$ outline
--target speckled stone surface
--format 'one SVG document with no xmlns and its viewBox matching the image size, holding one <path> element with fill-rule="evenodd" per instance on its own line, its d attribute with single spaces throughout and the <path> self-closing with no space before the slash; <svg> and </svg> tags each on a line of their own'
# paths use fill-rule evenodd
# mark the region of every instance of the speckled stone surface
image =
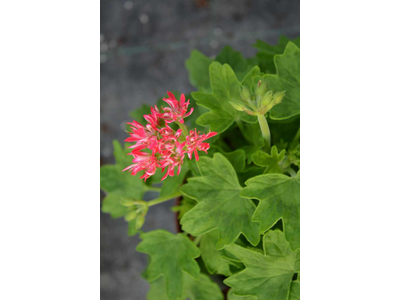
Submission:
<svg viewBox="0 0 400 300">
<path fill-rule="evenodd" d="M 282 34 L 292 38 L 300 35 L 300 1 L 277 0 L 273 1 L 243 1 L 235 0 L 227 1 L 181 0 L 159 1 L 153 0 L 129 1 L 101 0 L 100 68 L 101 72 L 101 141 L 100 146 L 101 164 L 113 163 L 112 150 L 112 139 L 122 141 L 126 137 L 125 124 L 129 119 L 128 113 L 143 103 L 153 104 L 168 90 L 176 90 L 187 93 L 195 90 L 189 82 L 184 62 L 189 56 L 191 50 L 197 49 L 209 56 L 216 56 L 224 45 L 229 45 L 249 57 L 254 55 L 256 51 L 251 45 L 258 39 L 274 44 Z M 100 263 L 101 299 L 107 300 L 144 299 L 149 286 L 140 276 L 147 264 L 146 255 L 136 252 L 135 248 L 139 241 L 139 237 L 128 237 L 126 233 L 127 225 L 123 219 L 112 220 L 109 215 L 101 213 L 101 259 Z M 161 228 L 176 233 L 175 216 L 169 209 L 175 204 L 171 202 L 152 207 L 147 216 L 144 231 Z"/>
</svg>

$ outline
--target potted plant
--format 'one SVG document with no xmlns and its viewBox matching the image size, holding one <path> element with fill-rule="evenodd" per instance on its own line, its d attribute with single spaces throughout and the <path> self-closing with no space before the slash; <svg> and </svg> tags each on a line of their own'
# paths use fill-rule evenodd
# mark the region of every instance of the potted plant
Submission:
<svg viewBox="0 0 400 300">
<path fill-rule="evenodd" d="M 255 57 L 248 59 L 226 46 L 214 60 L 194 50 L 186 63 L 190 81 L 198 90 L 188 95 L 170 92 L 153 107 L 144 106 L 130 114 L 136 119 L 128 124 L 125 148 L 115 141 L 114 146 L 115 165 L 101 166 L 101 187 L 107 194 L 101 208 L 115 218 L 124 217 L 128 223 L 128 235 L 140 234 L 141 241 L 136 250 L 149 255 L 149 265 L 143 275 L 150 284 L 148 299 L 224 299 L 221 288 L 211 279 L 210 274 L 224 275 L 224 284 L 229 288 L 228 299 L 261 299 L 291 300 L 300 298 L 300 219 L 300 42 L 282 37 L 278 45 L 272 46 L 260 41 L 255 44 L 258 51 Z M 175 234 L 162 230 L 142 232 L 141 228 L 152 206 L 173 199 L 180 199 L 174 209 L 178 214 L 181 233 Z M 143 195 L 149 191 L 158 191 L 158 198 L 144 202 Z"/>
</svg>

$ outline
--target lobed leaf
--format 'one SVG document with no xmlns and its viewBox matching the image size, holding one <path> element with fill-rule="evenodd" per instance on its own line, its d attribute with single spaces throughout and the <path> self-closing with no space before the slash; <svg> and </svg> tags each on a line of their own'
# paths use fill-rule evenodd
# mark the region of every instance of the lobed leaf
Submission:
<svg viewBox="0 0 400 300">
<path fill-rule="evenodd" d="M 291 177 L 281 174 L 265 174 L 249 179 L 246 183 L 247 186 L 242 191 L 241 196 L 246 198 L 259 200 L 260 201 L 253 216 L 253 221 L 260 222 L 260 231 L 264 232 L 271 228 L 279 219 L 282 219 L 286 238 L 289 242 L 292 249 L 296 249 L 300 247 L 300 176 Z"/>
<path fill-rule="evenodd" d="M 147 271 L 147 281 L 152 282 L 163 276 L 165 281 L 166 295 L 172 300 L 181 298 L 183 294 L 184 278 L 184 271 L 197 279 L 199 278 L 200 270 L 195 258 L 200 256 L 200 251 L 185 235 L 181 234 L 175 235 L 164 230 L 157 230 L 147 233 L 141 234 L 142 242 L 136 247 L 137 251 L 148 254 L 151 258 Z"/>
<path fill-rule="evenodd" d="M 214 60 L 213 60 L 203 54 L 197 50 L 193 50 L 189 58 L 185 62 L 185 66 L 189 73 L 189 80 L 192 85 L 196 87 L 199 91 L 203 91 L 203 92 L 211 90 L 210 82 L 210 78 L 209 67 Z M 239 51 L 234 51 L 230 46 L 225 46 L 220 53 L 215 59 L 216 62 L 223 64 L 227 64 L 231 66 L 231 67 L 237 75 L 238 79 L 242 80 L 246 74 L 250 71 L 252 67 L 256 65 L 256 61 L 246 60 Z"/>
<path fill-rule="evenodd" d="M 117 140 L 113 141 L 114 149 L 114 156 L 117 164 L 112 165 L 105 165 L 100 168 L 100 188 L 108 194 L 103 201 L 102 206 L 102 212 L 110 213 L 111 217 L 116 218 L 122 217 L 129 209 L 120 204 L 121 197 L 125 197 L 137 199 L 141 199 L 145 190 L 145 184 L 138 174 L 136 177 L 131 175 L 127 172 L 123 172 L 121 171 L 131 163 L 131 156 L 126 155 L 127 151 L 123 149 Z"/>
<path fill-rule="evenodd" d="M 192 93 L 192 97 L 196 100 L 198 105 L 208 108 L 210 111 L 200 116 L 197 120 L 197 124 L 204 126 L 210 126 L 210 130 L 221 133 L 228 129 L 235 121 L 240 120 L 247 122 L 255 122 L 256 118 L 247 114 L 244 112 L 240 112 L 233 108 L 229 102 L 241 101 L 241 99 L 239 91 L 240 83 L 237 79 L 234 72 L 228 64 L 222 65 L 214 61 L 210 66 L 210 76 L 212 91 L 214 92 L 210 93 L 196 92 Z M 254 70 L 259 70 L 258 67 L 254 67 Z M 249 73 L 254 74 L 253 70 Z"/>
<path fill-rule="evenodd" d="M 223 257 L 221 250 L 217 250 L 216 247 L 219 237 L 218 230 L 214 230 L 201 236 L 201 240 L 200 245 L 201 256 L 207 269 L 210 274 L 218 273 L 226 276 L 230 276 L 231 274 L 229 261 Z"/>
<path fill-rule="evenodd" d="M 250 200 L 240 196 L 242 189 L 239 183 L 235 170 L 229 162 L 222 154 L 216 153 L 212 159 L 208 157 L 202 157 L 199 161 L 199 166 L 202 176 L 187 179 L 189 183 L 181 187 L 181 192 L 187 196 L 195 199 L 198 203 L 195 207 L 186 213 L 181 220 L 183 230 L 195 236 L 201 235 L 211 231 L 217 229 L 219 236 L 217 244 L 217 249 L 221 249 L 227 245 L 232 244 L 238 237 L 242 233 L 249 241 L 253 245 L 257 245 L 260 239 L 259 232 L 259 224 L 252 221 L 251 218 L 255 210 L 255 204 Z"/>
<path fill-rule="evenodd" d="M 280 91 L 286 91 L 285 96 L 280 104 L 273 107 L 269 115 L 271 119 L 279 120 L 288 119 L 300 114 L 300 50 L 293 42 L 289 42 L 286 47 L 285 52 L 281 55 L 276 55 L 274 59 L 277 71 L 277 74 L 267 74 L 262 77 L 268 80 L 268 88 L 277 92 Z"/>
<path fill-rule="evenodd" d="M 264 172 L 265 173 L 282 173 L 282 168 L 280 164 L 280 163 L 285 157 L 285 150 L 282 150 L 282 151 L 278 153 L 278 148 L 274 145 L 271 149 L 271 154 L 259 150 L 258 152 L 252 155 L 252 159 L 254 163 L 258 166 L 264 167 L 266 168 Z"/>
<path fill-rule="evenodd" d="M 295 39 L 291 40 L 284 36 L 281 36 L 277 45 L 273 46 L 266 43 L 260 40 L 256 40 L 258 41 L 253 46 L 259 50 L 256 55 L 258 65 L 263 72 L 268 73 L 275 74 L 276 70 L 274 62 L 274 56 L 278 54 L 282 54 L 284 51 L 287 45 L 290 41 L 300 47 L 300 38 Z"/>
<path fill-rule="evenodd" d="M 186 273 L 184 271 L 183 284 L 183 297 L 175 299 L 178 300 L 188 300 L 186 299 L 195 300 L 222 300 L 223 296 L 221 291 L 218 285 L 211 280 L 207 275 L 201 273 L 198 281 Z M 154 281 L 150 283 L 150 289 L 147 295 L 147 300 L 166 300 L 170 299 L 167 295 L 165 289 L 165 281 L 163 277 L 161 277 Z"/>
<path fill-rule="evenodd" d="M 246 268 L 242 271 L 226 279 L 224 283 L 233 288 L 233 293 L 240 296 L 253 296 L 260 300 L 287 300 L 291 291 L 292 278 L 295 273 L 299 272 L 299 260 L 300 254 L 299 250 L 291 251 L 289 244 L 285 239 L 284 234 L 279 230 L 274 230 L 266 233 L 263 238 L 263 242 L 264 254 L 247 249 L 235 244 L 227 246 L 227 251 L 231 252 L 243 262 Z"/>
</svg>

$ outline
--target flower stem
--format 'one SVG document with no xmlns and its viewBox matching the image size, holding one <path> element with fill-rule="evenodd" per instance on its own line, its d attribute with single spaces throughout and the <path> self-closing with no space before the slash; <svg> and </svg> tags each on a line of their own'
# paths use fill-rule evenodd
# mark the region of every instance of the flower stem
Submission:
<svg viewBox="0 0 400 300">
<path fill-rule="evenodd" d="M 145 185 L 145 190 L 147 191 L 151 191 L 160 192 L 161 190 L 161 188 L 160 187 L 146 186 Z"/>
<path fill-rule="evenodd" d="M 262 133 L 263 137 L 265 141 L 265 147 L 267 152 L 270 153 L 271 145 L 271 136 L 270 131 L 265 115 L 257 114 L 258 120 Z"/>
<path fill-rule="evenodd" d="M 178 123 L 178 125 L 182 131 L 182 132 L 185 137 L 188 136 L 189 132 L 188 134 L 188 129 L 186 125 L 179 122 L 175 122 L 177 125 Z"/>
<path fill-rule="evenodd" d="M 202 172 L 201 171 L 200 167 L 197 160 L 195 160 L 196 162 L 196 164 L 198 168 L 200 175 L 203 176 Z"/>
<path fill-rule="evenodd" d="M 175 193 L 167 195 L 167 196 L 160 197 L 152 200 L 148 202 L 147 203 L 148 207 L 156 205 L 160 203 L 162 203 L 180 196 L 183 195 L 179 192 L 175 192 Z"/>
</svg>

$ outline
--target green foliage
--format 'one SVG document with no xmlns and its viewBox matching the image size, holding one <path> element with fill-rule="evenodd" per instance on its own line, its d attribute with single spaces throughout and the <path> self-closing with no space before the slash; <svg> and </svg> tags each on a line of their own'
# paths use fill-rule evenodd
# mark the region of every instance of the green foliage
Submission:
<svg viewBox="0 0 400 300">
<path fill-rule="evenodd" d="M 173 298 L 179 300 L 184 300 L 188 299 L 193 300 L 222 300 L 223 296 L 221 291 L 218 285 L 211 280 L 208 276 L 204 274 L 200 274 L 199 279 L 196 279 L 184 272 L 183 281 L 183 294 L 181 298 Z M 161 277 L 150 283 L 150 289 L 147 295 L 147 300 L 166 300 L 173 299 L 168 297 L 165 288 L 165 281 L 164 277 Z"/>
<path fill-rule="evenodd" d="M 256 56 L 258 64 L 263 72 L 268 73 L 275 74 L 276 70 L 274 60 L 275 55 L 283 53 L 287 45 L 291 41 L 300 48 L 300 38 L 295 39 L 291 40 L 286 37 L 281 36 L 277 45 L 272 46 L 260 40 L 256 40 L 258 41 L 253 46 L 258 49 L 257 55 Z"/>
<path fill-rule="evenodd" d="M 300 300 L 300 281 L 293 281 L 291 285 L 290 295 L 289 296 L 289 300 Z"/>
<path fill-rule="evenodd" d="M 185 65 L 189 73 L 189 80 L 192 85 L 200 90 L 208 90 L 210 85 L 209 72 L 209 66 L 213 61 L 213 60 L 204 55 L 199 51 L 193 50 L 188 60 L 186 60 Z"/>
<path fill-rule="evenodd" d="M 197 202 L 195 200 L 185 196 L 183 196 L 179 204 L 179 205 L 173 207 L 172 210 L 173 211 L 178 213 L 178 219 L 180 220 L 186 212 L 187 212 L 195 206 Z"/>
<path fill-rule="evenodd" d="M 246 267 L 245 270 L 234 275 L 225 280 L 224 283 L 233 288 L 233 293 L 240 296 L 254 296 L 261 300 L 284 300 L 288 299 L 293 275 L 300 271 L 300 262 L 299 258 L 300 254 L 299 250 L 292 251 L 282 232 L 277 230 L 267 232 L 264 236 L 263 241 L 264 254 L 244 248 L 235 244 L 228 246 L 226 249 L 242 260 Z M 295 295 L 297 291 L 294 289 L 293 294 Z"/>
<path fill-rule="evenodd" d="M 127 197 L 139 200 L 141 199 L 145 191 L 145 186 L 143 180 L 138 177 L 140 176 L 132 176 L 126 172 L 122 172 L 122 170 L 131 164 L 131 156 L 126 156 L 127 152 L 121 146 L 118 141 L 113 141 L 114 149 L 114 155 L 116 163 L 113 165 L 105 165 L 100 168 L 100 188 L 108 194 L 104 199 L 102 205 L 102 211 L 109 214 L 114 218 L 118 218 L 124 216 L 129 210 L 128 208 L 120 204 L 121 197 Z"/>
<path fill-rule="evenodd" d="M 147 278 L 150 283 L 162 276 L 164 277 L 165 283 L 166 293 L 169 299 L 178 299 L 182 297 L 183 291 L 183 284 L 184 272 L 186 272 L 196 279 L 200 278 L 199 277 L 200 270 L 198 265 L 194 259 L 200 255 L 200 251 L 187 237 L 182 234 L 175 235 L 163 230 L 155 230 L 141 235 L 142 241 L 137 247 L 137 251 L 150 255 L 151 260 L 147 270 Z"/>
<path fill-rule="evenodd" d="M 189 73 L 189 79 L 190 83 L 200 91 L 210 91 L 210 76 L 209 67 L 214 60 L 209 58 L 197 50 L 193 50 L 188 60 L 186 60 L 185 65 Z M 228 64 L 233 70 L 236 73 L 238 80 L 242 80 L 246 74 L 250 71 L 252 67 L 256 65 L 256 63 L 245 59 L 240 52 L 233 50 L 230 46 L 225 46 L 222 50 L 220 54 L 216 57 L 215 61 L 221 64 Z"/>
<path fill-rule="evenodd" d="M 239 93 L 240 83 L 231 67 L 227 64 L 223 65 L 214 61 L 210 66 L 210 80 L 213 93 L 196 92 L 192 93 L 192 97 L 197 101 L 197 105 L 203 106 L 209 109 L 210 111 L 200 116 L 197 120 L 197 124 L 204 126 L 209 126 L 211 131 L 215 131 L 221 133 L 228 129 L 235 121 L 255 122 L 255 117 L 250 116 L 244 112 L 240 112 L 233 108 L 229 101 L 240 101 L 241 98 Z M 253 70 L 249 72 L 253 75 Z M 258 70 L 258 67 L 253 67 L 257 70 Z"/>
<path fill-rule="evenodd" d="M 158 171 L 144 183 L 139 174 L 135 176 L 121 170 L 132 164 L 132 159 L 118 142 L 114 141 L 115 164 L 101 167 L 100 187 L 106 194 L 101 210 L 115 218 L 124 217 L 128 224 L 128 235 L 134 235 L 140 231 L 141 241 L 136 250 L 149 255 L 149 264 L 144 276 L 151 286 L 146 299 L 153 300 L 224 300 L 221 289 L 206 273 L 225 277 L 224 283 L 231 287 L 227 296 L 229 300 L 296 300 L 300 299 L 300 120 L 300 40 L 282 37 L 277 45 L 272 46 L 260 41 L 254 45 L 258 51 L 255 57 L 247 58 L 227 45 L 213 60 L 195 49 L 185 64 L 189 74 L 189 82 L 199 90 L 186 96 L 194 110 L 193 114 L 185 119 L 185 124 L 190 131 L 196 129 L 204 133 L 214 131 L 219 134 L 205 141 L 211 145 L 207 153 L 199 151 L 200 161 L 185 159 L 180 174 L 161 181 L 162 173 Z M 146 214 L 152 212 L 152 206 L 178 196 L 180 201 L 172 210 L 176 212 L 184 233 L 173 234 L 160 229 L 144 233 L 139 230 L 145 221 Z M 256 108 L 253 112 L 267 122 L 270 133 L 263 127 L 262 135 L 258 118 L 237 110 L 245 106 L 244 101 Z M 150 113 L 150 106 L 144 105 L 130 113 L 131 118 L 143 124 L 147 123 L 142 116 Z M 157 198 L 150 201 L 143 201 L 143 195 L 149 191 L 159 193 Z M 158 107 L 167 105 L 159 98 Z M 176 130 L 178 124 L 169 124 Z M 174 92 L 178 100 L 181 93 Z"/>
<path fill-rule="evenodd" d="M 265 173 L 282 173 L 282 168 L 280 164 L 283 160 L 285 157 L 285 150 L 282 150 L 279 154 L 277 148 L 278 147 L 274 146 L 271 149 L 271 154 L 269 154 L 263 151 L 259 151 L 256 153 L 252 155 L 253 162 L 258 166 L 264 167 L 266 168 L 264 172 Z"/>
<path fill-rule="evenodd" d="M 252 245 L 257 245 L 259 241 L 259 224 L 252 221 L 251 217 L 255 210 L 255 206 L 253 202 L 240 196 L 242 189 L 239 183 L 235 170 L 229 162 L 223 155 L 216 153 L 212 159 L 207 157 L 202 157 L 199 162 L 199 166 L 202 176 L 187 179 L 189 183 L 181 187 L 181 192 L 199 202 L 197 205 L 183 216 L 181 222 L 183 230 L 195 236 L 203 234 L 215 229 L 219 232 L 219 236 L 216 248 L 220 249 L 234 242 L 241 233 L 247 238 Z"/>
<path fill-rule="evenodd" d="M 281 55 L 276 55 L 274 59 L 277 71 L 277 74 L 268 74 L 263 77 L 267 80 L 269 89 L 277 91 L 286 91 L 285 97 L 282 103 L 273 107 L 270 113 L 270 118 L 278 120 L 288 119 L 299 114 L 300 112 L 300 50 L 293 42 L 289 42 L 283 54 Z"/>
<path fill-rule="evenodd" d="M 246 181 L 246 188 L 243 189 L 241 196 L 246 198 L 259 200 L 260 202 L 253 216 L 254 221 L 260 222 L 260 227 L 262 233 L 271 228 L 281 218 L 283 222 L 285 235 L 293 250 L 300 247 L 300 176 L 292 177 L 280 174 L 267 174 L 254 177 Z"/>
<path fill-rule="evenodd" d="M 219 239 L 219 235 L 217 229 L 207 233 L 201 236 L 200 251 L 201 249 L 201 256 L 209 273 L 212 274 L 216 273 L 227 276 L 231 274 L 230 268 L 230 264 L 229 260 L 225 259 L 221 250 L 216 250 L 217 243 Z"/>
</svg>

